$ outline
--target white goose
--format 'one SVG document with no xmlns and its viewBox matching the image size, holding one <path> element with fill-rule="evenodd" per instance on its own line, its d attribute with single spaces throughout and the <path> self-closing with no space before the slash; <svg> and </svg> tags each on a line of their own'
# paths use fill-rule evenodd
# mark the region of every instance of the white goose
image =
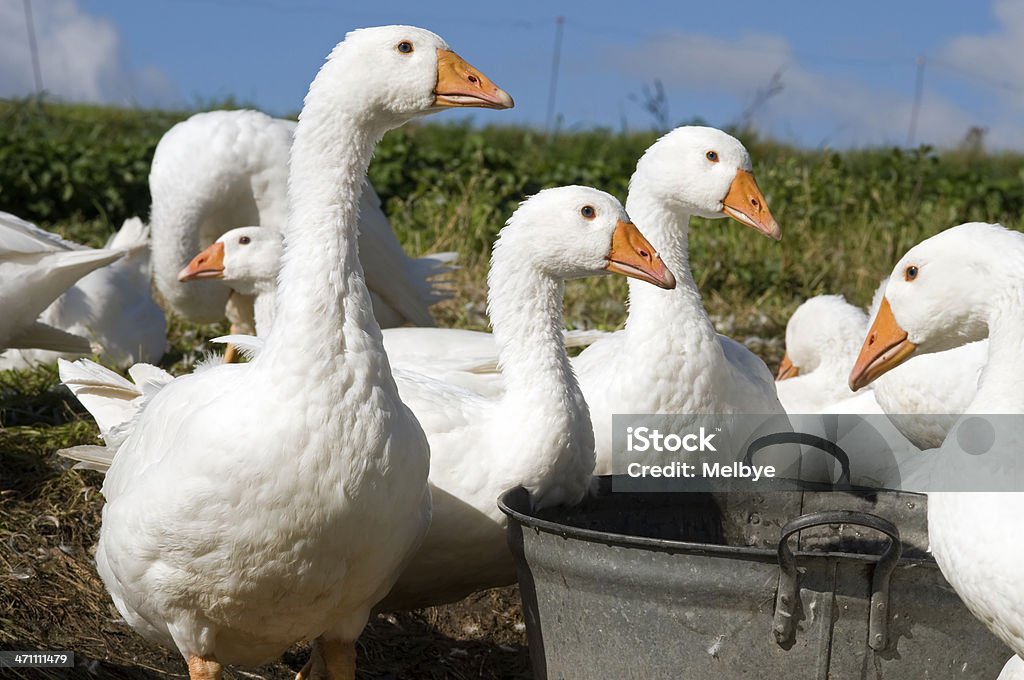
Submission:
<svg viewBox="0 0 1024 680">
<path fill-rule="evenodd" d="M 9 213 L 0 212 L 0 349 L 38 348 L 62 352 L 91 353 L 91 346 L 87 338 L 69 333 L 40 321 L 39 316 L 50 304 L 85 275 L 122 257 L 121 251 L 91 249 L 65 240 Z"/>
<path fill-rule="evenodd" d="M 854 393 L 849 389 L 848 378 L 862 343 L 868 318 L 863 310 L 849 303 L 840 295 L 820 295 L 806 301 L 796 309 L 786 326 L 786 353 L 779 367 L 777 386 L 779 397 L 789 414 L 827 414 L 869 416 L 837 419 L 800 418 L 800 429 L 824 436 L 839 445 L 850 456 L 851 480 L 856 485 L 886 488 L 907 488 L 908 467 L 920 453 L 883 414 L 871 388 L 865 387 Z"/>
<path fill-rule="evenodd" d="M 246 226 L 229 230 L 220 236 L 215 242 L 191 259 L 178 275 L 179 282 L 211 280 L 220 280 L 232 291 L 251 298 L 253 302 L 256 335 L 264 338 L 272 329 L 276 305 L 276 296 L 283 244 L 276 231 L 256 226 Z"/>
<path fill-rule="evenodd" d="M 686 126 L 666 134 L 646 151 L 631 179 L 626 208 L 677 277 L 678 286 L 669 292 L 630 281 L 629 315 L 624 329 L 594 343 L 573 361 L 594 421 L 598 463 L 597 474 L 612 472 L 612 414 L 670 413 L 679 414 L 783 414 L 772 376 L 763 361 L 740 344 L 715 332 L 691 275 L 688 260 L 688 223 L 691 215 L 714 218 L 729 216 L 772 238 L 779 239 L 779 230 L 753 177 L 749 155 L 738 139 L 713 128 Z"/>
<path fill-rule="evenodd" d="M 850 377 L 851 387 L 857 389 L 916 354 L 939 352 L 989 337 L 989 356 L 976 394 L 965 414 L 1024 414 L 1024 317 L 1020 314 L 1024 298 L 1024 235 L 992 224 L 968 223 L 949 229 L 916 245 L 896 265 L 887 283 L 886 293 Z M 930 548 L 946 578 L 971 611 L 1018 654 L 1024 653 L 1024 544 L 1018 538 L 1019 518 L 1024 515 L 1024 493 L 943 492 L 929 494 L 928 516 Z M 1019 427 L 1001 429 L 993 425 L 995 446 L 1009 446 L 1008 451 L 1019 452 L 1021 445 Z M 955 450 L 960 438 L 959 428 L 972 425 L 975 419 L 962 418 L 940 450 L 928 453 L 936 457 Z M 975 468 L 988 463 L 987 456 L 968 456 Z"/>
<path fill-rule="evenodd" d="M 475 591 L 515 582 L 515 569 L 505 534 L 506 519 L 495 503 L 501 492 L 519 484 L 531 491 L 535 507 L 577 503 L 589 487 L 594 464 L 592 428 L 587 408 L 562 341 L 564 280 L 614 271 L 668 289 L 675 281 L 651 246 L 629 221 L 620 203 L 608 194 L 586 187 L 564 187 L 542 191 L 521 205 L 496 240 L 489 276 L 488 308 L 506 389 L 500 398 L 489 399 L 400 366 L 394 369 L 401 396 L 419 418 L 431 444 L 431 487 L 435 511 L 426 539 L 382 605 L 381 610 L 414 608 L 458 600 Z"/>
<path fill-rule="evenodd" d="M 310 87 L 296 132 L 291 158 L 290 201 L 275 328 L 260 355 L 249 364 L 219 366 L 170 381 L 145 406 L 114 459 L 102 489 L 107 500 L 97 551 L 97 567 L 122 616 L 140 633 L 178 649 L 188 662 L 191 680 L 221 678 L 221 663 L 257 664 L 273 658 L 298 639 L 319 636 L 326 666 L 305 667 L 299 677 L 354 678 L 355 642 L 374 604 L 388 592 L 400 569 L 423 536 L 429 520 L 428 445 L 418 422 L 400 399 L 383 348 L 356 252 L 358 198 L 374 146 L 385 132 L 423 114 L 453 106 L 511 107 L 511 99 L 430 32 L 412 27 L 396 26 L 353 31 L 335 48 Z"/>
<path fill-rule="evenodd" d="M 229 316 L 239 331 L 251 331 L 251 300 L 230 298 L 228 289 L 217 281 L 183 286 L 176 279 L 178 272 L 196 253 L 230 228 L 257 224 L 278 231 L 287 218 L 288 158 L 296 123 L 273 118 L 254 110 L 201 112 L 174 126 L 160 141 L 155 152 L 149 179 L 152 198 L 153 258 L 155 284 L 169 305 L 179 314 L 192 321 L 208 323 L 223 319 L 227 303 Z M 455 257 L 449 253 L 417 259 L 408 258 L 396 238 L 375 192 L 367 180 L 360 195 L 359 250 L 375 314 L 381 326 L 434 325 L 428 307 L 448 296 L 442 288 L 435 287 L 431 279 L 450 270 L 446 263 Z"/>
<path fill-rule="evenodd" d="M 836 413 L 836 408 L 845 408 L 848 413 L 875 414 L 882 412 L 869 388 L 854 394 L 848 387 L 848 376 L 862 341 L 867 324 L 867 316 L 864 311 L 850 304 L 840 295 L 821 295 L 807 300 L 796 309 L 788 321 L 786 331 L 786 352 L 778 370 L 776 387 L 780 401 L 789 414 L 808 414 L 826 411 Z"/>
<path fill-rule="evenodd" d="M 40 316 L 40 320 L 48 325 L 88 339 L 94 349 L 107 363 L 126 368 L 137 362 L 157 362 L 167 350 L 167 328 L 164 313 L 152 298 L 149 265 L 150 255 L 149 230 L 139 218 L 129 218 L 108 241 L 104 248 L 124 253 L 121 259 L 86 275 L 52 303 Z M 40 350 L 9 350 L 0 357 L 0 368 L 22 368 L 43 363 L 53 363 L 58 357 L 71 356 L 75 353 Z"/>
</svg>

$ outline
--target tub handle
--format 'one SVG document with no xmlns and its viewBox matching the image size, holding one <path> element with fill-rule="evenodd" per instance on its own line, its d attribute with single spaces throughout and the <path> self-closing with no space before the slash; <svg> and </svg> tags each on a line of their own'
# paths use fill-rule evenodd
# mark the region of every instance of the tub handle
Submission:
<svg viewBox="0 0 1024 680">
<path fill-rule="evenodd" d="M 748 448 L 743 460 L 744 464 L 751 465 L 753 455 L 766 447 L 781 444 L 796 444 L 815 447 L 829 454 L 839 462 L 841 470 L 839 479 L 832 488 L 845 489 L 850 489 L 851 473 L 849 456 L 843 449 L 833 442 L 820 436 L 802 432 L 785 431 L 762 436 L 751 443 Z"/>
<path fill-rule="evenodd" d="M 795 518 L 783 527 L 778 549 L 780 574 L 773 625 L 773 636 L 780 646 L 792 641 L 795 635 L 794 612 L 799 596 L 799 577 L 795 558 L 789 546 L 789 539 L 792 534 L 814 526 L 837 524 L 852 524 L 866 527 L 886 534 L 891 541 L 875 566 L 873 572 L 869 619 L 869 646 L 878 652 L 887 646 L 887 631 L 890 578 L 902 553 L 902 545 L 898 529 L 893 523 L 876 515 L 857 511 L 838 510 L 812 513 Z"/>
</svg>

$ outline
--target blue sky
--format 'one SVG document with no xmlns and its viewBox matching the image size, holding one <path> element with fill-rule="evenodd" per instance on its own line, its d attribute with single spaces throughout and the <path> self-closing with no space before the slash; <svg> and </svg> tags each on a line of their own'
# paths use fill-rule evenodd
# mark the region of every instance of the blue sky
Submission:
<svg viewBox="0 0 1024 680">
<path fill-rule="evenodd" d="M 516 98 L 516 110 L 486 116 L 486 121 L 545 125 L 556 16 L 566 17 L 556 108 L 563 127 L 649 128 L 655 120 L 633 99 L 656 79 L 664 83 L 671 124 L 700 117 L 717 126 L 735 123 L 775 77 L 782 90 L 750 112 L 752 124 L 767 134 L 812 147 L 905 144 L 910 127 L 918 56 L 926 57 L 923 94 L 915 141 L 954 146 L 972 124 L 986 128 L 989 147 L 1024 149 L 1024 15 L 1023 0 L 912 0 L 846 3 L 786 0 L 713 2 L 616 1 L 487 3 L 456 0 L 432 4 L 408 0 L 361 5 L 323 0 L 33 0 L 45 88 L 64 99 L 164 106 L 194 106 L 228 96 L 280 115 L 297 110 L 309 81 L 329 49 L 352 27 L 406 22 L 431 28 Z M 25 95 L 34 89 L 21 0 L 0 0 L 0 96 Z"/>
</svg>

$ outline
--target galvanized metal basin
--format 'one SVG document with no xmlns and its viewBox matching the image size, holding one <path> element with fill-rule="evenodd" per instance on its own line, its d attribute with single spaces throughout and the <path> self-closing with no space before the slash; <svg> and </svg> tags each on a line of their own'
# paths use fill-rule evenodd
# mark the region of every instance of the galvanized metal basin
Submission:
<svg viewBox="0 0 1024 680">
<path fill-rule="evenodd" d="M 779 677 L 787 680 L 852 679 L 995 678 L 1012 653 L 967 611 L 927 553 L 926 497 L 919 494 L 853 488 L 840 492 L 809 484 L 805 490 L 756 493 L 611 493 L 611 477 L 599 478 L 599 492 L 578 507 L 531 511 L 528 493 L 520 487 L 504 493 L 498 504 L 509 516 L 509 544 L 516 559 L 535 677 L 564 680 L 625 679 L 732 679 Z"/>
</svg>

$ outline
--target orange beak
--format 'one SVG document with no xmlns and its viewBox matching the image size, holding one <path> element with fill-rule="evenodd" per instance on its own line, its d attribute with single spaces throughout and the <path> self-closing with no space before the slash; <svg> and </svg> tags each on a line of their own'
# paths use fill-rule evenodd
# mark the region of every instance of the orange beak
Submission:
<svg viewBox="0 0 1024 680">
<path fill-rule="evenodd" d="M 608 254 L 606 270 L 645 281 L 664 289 L 673 289 L 676 284 L 675 278 L 650 244 L 633 223 L 619 220 L 613 234 L 611 249 Z"/>
<path fill-rule="evenodd" d="M 515 104 L 510 96 L 453 51 L 438 49 L 437 54 L 437 81 L 434 91 L 435 97 L 434 106 L 443 108 L 456 107 L 477 107 L 495 109 L 511 109 Z"/>
<path fill-rule="evenodd" d="M 776 381 L 781 381 L 798 376 L 801 369 L 792 364 L 787 352 L 783 357 L 780 363 L 776 377 Z"/>
<path fill-rule="evenodd" d="M 222 242 L 215 242 L 192 259 L 189 263 L 178 275 L 178 280 L 182 282 L 203 279 L 222 279 L 224 274 L 224 246 Z"/>
<path fill-rule="evenodd" d="M 917 345 L 909 341 L 907 332 L 902 329 L 896 321 L 887 298 L 883 298 L 877 315 L 872 325 L 849 378 L 849 387 L 855 391 L 869 384 L 883 374 L 905 362 L 917 350 Z"/>
<path fill-rule="evenodd" d="M 781 230 L 769 210 L 766 202 L 751 172 L 739 169 L 723 202 L 723 212 L 734 219 L 777 241 L 781 239 Z"/>
</svg>

